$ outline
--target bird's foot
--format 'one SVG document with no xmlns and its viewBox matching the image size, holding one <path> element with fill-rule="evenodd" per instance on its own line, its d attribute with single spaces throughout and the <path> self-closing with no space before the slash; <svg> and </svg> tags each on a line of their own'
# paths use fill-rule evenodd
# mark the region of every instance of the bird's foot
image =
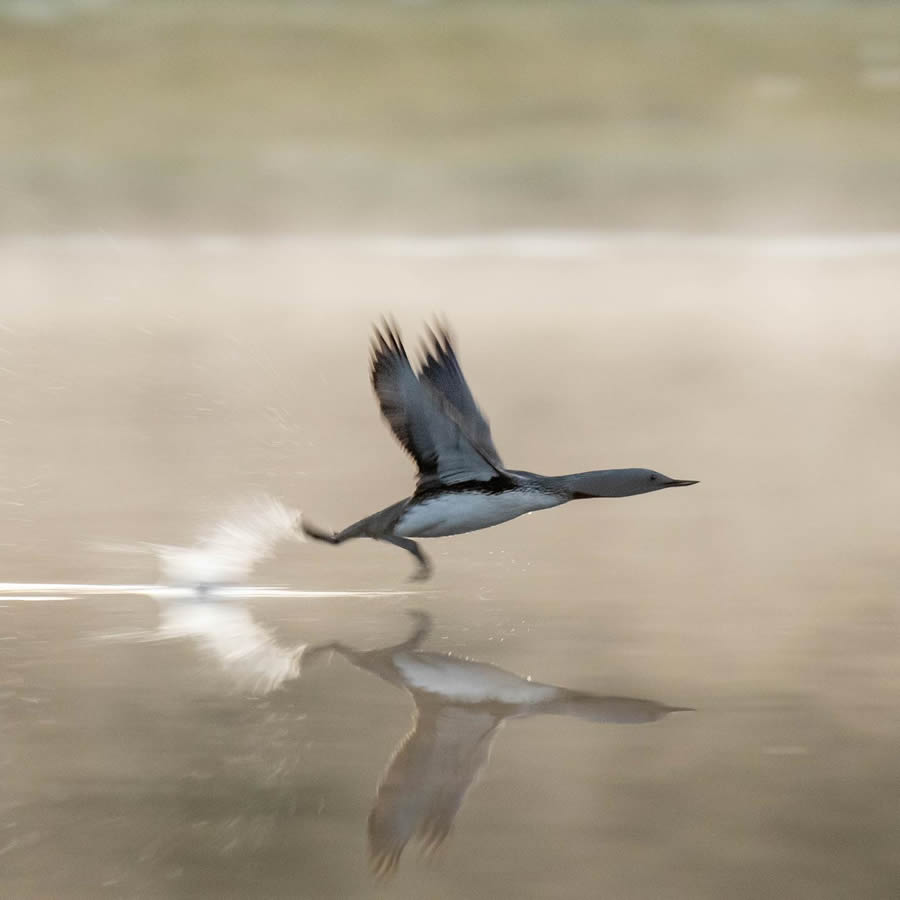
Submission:
<svg viewBox="0 0 900 900">
<path fill-rule="evenodd" d="M 415 572 L 410 577 L 409 582 L 421 582 L 426 581 L 431 577 L 433 569 L 427 560 L 423 560 Z"/>
<path fill-rule="evenodd" d="M 327 532 L 309 523 L 308 523 L 302 516 L 298 522 L 299 528 L 306 537 L 332 544 L 337 544 L 338 542 L 335 532 Z"/>
</svg>

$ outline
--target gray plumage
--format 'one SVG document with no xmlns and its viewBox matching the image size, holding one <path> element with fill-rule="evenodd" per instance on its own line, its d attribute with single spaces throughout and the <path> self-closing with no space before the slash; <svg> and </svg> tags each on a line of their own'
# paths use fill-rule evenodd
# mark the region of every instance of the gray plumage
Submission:
<svg viewBox="0 0 900 900">
<path fill-rule="evenodd" d="M 446 536 L 486 528 L 529 512 L 588 497 L 622 497 L 698 482 L 674 479 L 649 469 L 600 470 L 561 476 L 545 476 L 505 467 L 494 444 L 489 424 L 477 405 L 462 372 L 447 331 L 431 332 L 418 375 L 413 368 L 397 331 L 387 323 L 375 331 L 372 347 L 371 379 L 382 413 L 398 440 L 417 465 L 416 493 L 333 534 L 322 530 L 304 520 L 301 527 L 308 537 L 334 544 L 362 536 L 394 544 L 413 554 L 420 563 L 415 578 L 429 577 L 431 564 L 413 538 Z"/>
<path fill-rule="evenodd" d="M 439 338 L 432 333 L 432 344 L 420 373 L 416 376 L 398 333 L 385 324 L 385 331 L 376 330 L 371 365 L 371 380 L 383 414 L 401 444 L 416 462 L 418 470 L 417 491 L 469 481 L 486 481 L 502 473 L 502 463 L 494 446 L 489 426 L 478 408 L 466 383 L 447 334 L 442 331 Z"/>
</svg>

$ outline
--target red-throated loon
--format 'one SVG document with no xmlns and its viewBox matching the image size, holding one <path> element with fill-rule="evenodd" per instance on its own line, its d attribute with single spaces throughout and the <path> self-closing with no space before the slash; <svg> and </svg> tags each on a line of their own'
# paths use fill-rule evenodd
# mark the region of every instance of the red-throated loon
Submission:
<svg viewBox="0 0 900 900">
<path fill-rule="evenodd" d="M 399 441 L 418 466 L 416 493 L 335 533 L 328 533 L 304 521 L 300 524 L 306 536 L 336 545 L 360 536 L 391 543 L 412 553 L 420 563 L 414 579 L 426 579 L 432 572 L 427 558 L 413 538 L 442 537 L 487 528 L 533 511 L 553 507 L 575 499 L 634 495 L 671 487 L 693 485 L 696 481 L 674 479 L 649 469 L 636 468 L 593 471 L 560 476 L 547 476 L 505 468 L 493 443 L 490 429 L 467 385 L 448 334 L 442 329 L 431 337 L 419 375 L 413 369 L 397 331 L 386 322 L 380 331 L 377 327 L 372 347 L 371 379 L 382 413 Z"/>
<path fill-rule="evenodd" d="M 409 839 L 419 838 L 427 849 L 434 849 L 446 838 L 468 790 L 487 761 L 494 735 L 506 719 L 543 714 L 573 716 L 594 722 L 614 724 L 638 724 L 654 722 L 673 712 L 693 710 L 648 699 L 598 695 L 529 680 L 493 665 L 419 649 L 431 629 L 431 617 L 422 611 L 411 611 L 416 623 L 408 639 L 396 645 L 360 652 L 337 641 L 306 648 L 301 659 L 304 669 L 322 652 L 337 651 L 355 665 L 410 693 L 416 705 L 414 728 L 398 745 L 381 780 L 368 824 L 370 862 L 376 875 L 387 876 L 394 870 Z"/>
</svg>

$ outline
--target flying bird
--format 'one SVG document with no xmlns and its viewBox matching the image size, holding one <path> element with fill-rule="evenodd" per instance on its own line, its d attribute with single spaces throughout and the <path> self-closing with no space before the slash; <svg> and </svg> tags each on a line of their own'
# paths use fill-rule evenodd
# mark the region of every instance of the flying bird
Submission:
<svg viewBox="0 0 900 900">
<path fill-rule="evenodd" d="M 419 561 L 413 580 L 427 579 L 431 573 L 430 561 L 413 538 L 443 537 L 483 529 L 534 511 L 557 506 L 576 499 L 626 496 L 699 483 L 692 480 L 678 480 L 646 468 L 599 470 L 559 476 L 546 476 L 505 467 L 494 444 L 488 423 L 477 405 L 462 372 L 452 341 L 445 329 L 431 332 L 418 373 L 414 370 L 397 330 L 386 322 L 376 330 L 372 345 L 371 381 L 383 415 L 396 437 L 417 466 L 417 484 L 413 495 L 331 534 L 302 519 L 301 526 L 307 537 L 334 544 L 365 537 L 393 544 L 410 552 Z"/>
<path fill-rule="evenodd" d="M 306 648 L 301 659 L 304 670 L 318 654 L 335 650 L 355 665 L 410 693 L 416 706 L 412 731 L 399 743 L 381 779 L 367 825 L 370 863 L 377 877 L 392 874 L 408 841 L 415 838 L 428 850 L 434 850 L 446 839 L 467 793 L 488 761 L 491 745 L 500 726 L 509 718 L 546 714 L 564 715 L 606 724 L 638 724 L 656 721 L 673 712 L 691 710 L 647 699 L 597 695 L 533 681 L 490 664 L 419 649 L 431 629 L 431 617 L 422 611 L 411 611 L 415 624 L 408 638 L 399 644 L 362 652 L 337 642 Z"/>
</svg>

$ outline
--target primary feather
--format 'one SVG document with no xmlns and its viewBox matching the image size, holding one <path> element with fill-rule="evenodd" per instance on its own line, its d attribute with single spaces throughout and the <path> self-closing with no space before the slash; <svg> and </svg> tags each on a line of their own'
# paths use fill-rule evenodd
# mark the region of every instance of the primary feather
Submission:
<svg viewBox="0 0 900 900">
<path fill-rule="evenodd" d="M 446 402 L 456 411 L 469 437 L 488 461 L 499 468 L 503 466 L 499 453 L 494 445 L 489 424 L 478 406 L 464 377 L 449 335 L 442 327 L 437 334 L 429 329 L 432 346 L 425 345 L 425 359 L 419 378 L 445 398 Z"/>
<path fill-rule="evenodd" d="M 487 481 L 504 473 L 486 421 L 480 412 L 465 381 L 447 336 L 443 334 L 443 345 L 436 336 L 422 372 L 416 376 L 399 335 L 386 323 L 374 333 L 371 373 L 372 383 L 383 415 L 400 443 L 413 458 L 418 468 L 418 491 L 469 481 Z"/>
</svg>

